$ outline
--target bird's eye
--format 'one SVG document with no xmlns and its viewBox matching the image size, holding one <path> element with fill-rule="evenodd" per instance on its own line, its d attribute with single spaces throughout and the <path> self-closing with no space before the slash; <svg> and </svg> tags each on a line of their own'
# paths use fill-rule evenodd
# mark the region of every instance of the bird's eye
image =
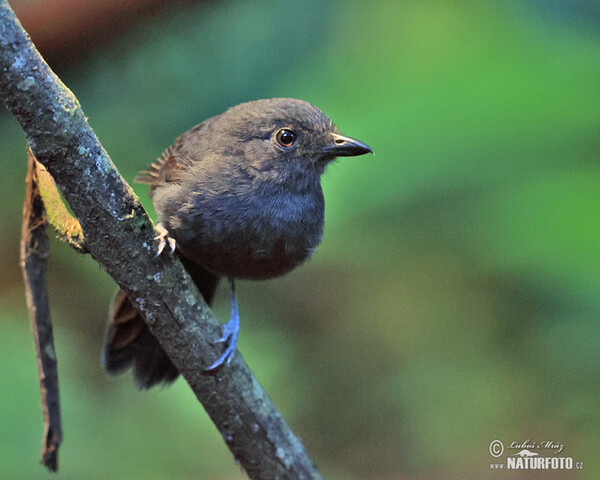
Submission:
<svg viewBox="0 0 600 480">
<path fill-rule="evenodd" d="M 296 133 L 289 129 L 284 128 L 277 131 L 276 135 L 276 139 L 279 145 L 285 148 L 290 148 L 296 143 L 297 137 Z"/>
</svg>

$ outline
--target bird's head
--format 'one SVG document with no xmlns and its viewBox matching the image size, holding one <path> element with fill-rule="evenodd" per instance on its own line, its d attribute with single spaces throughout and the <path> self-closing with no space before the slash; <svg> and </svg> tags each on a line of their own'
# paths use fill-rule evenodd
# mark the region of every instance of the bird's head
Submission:
<svg viewBox="0 0 600 480">
<path fill-rule="evenodd" d="M 330 118 L 319 109 L 308 102 L 286 98 L 275 98 L 254 101 L 241 104 L 231 108 L 216 119 L 213 131 L 218 132 L 223 154 L 244 159 L 244 169 L 262 177 L 267 178 L 283 183 L 310 177 L 318 179 L 332 160 L 340 156 L 355 156 L 373 152 L 369 146 L 357 140 L 340 134 Z"/>
</svg>

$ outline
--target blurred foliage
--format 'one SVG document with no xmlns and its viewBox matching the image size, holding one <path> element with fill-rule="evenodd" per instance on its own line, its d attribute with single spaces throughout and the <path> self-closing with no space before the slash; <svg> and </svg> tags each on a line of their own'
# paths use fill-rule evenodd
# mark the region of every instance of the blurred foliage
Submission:
<svg viewBox="0 0 600 480">
<path fill-rule="evenodd" d="M 594 2 L 488 1 L 268 2 L 237 1 L 179 5 L 169 13 L 142 21 L 119 40 L 91 51 L 84 62 L 57 72 L 77 95 L 95 131 L 127 180 L 161 153 L 179 133 L 234 104 L 261 97 L 288 96 L 309 100 L 328 112 L 344 133 L 370 143 L 377 155 L 337 161 L 325 179 L 327 227 L 324 242 L 313 261 L 285 278 L 239 286 L 243 326 L 239 348 L 327 478 L 418 479 L 490 478 L 488 446 L 492 440 L 548 440 L 565 444 L 564 455 L 586 462 L 576 478 L 598 479 L 600 440 L 600 295 L 600 170 L 598 166 L 600 119 L 600 13 Z M 51 262 L 51 296 L 59 361 L 65 437 L 61 454 L 60 479 L 130 479 L 245 478 L 183 380 L 168 389 L 137 393 L 129 375 L 107 379 L 98 363 L 107 306 L 114 284 L 92 261 L 55 242 Z M 0 479 L 46 478 L 38 461 L 42 427 L 34 357 L 17 260 L 26 155 L 24 137 L 15 121 L 3 110 L 0 114 L 0 153 L 3 157 L 0 277 L 0 424 Z M 220 318 L 227 318 L 226 292 L 221 291 L 215 308 Z M 539 478 L 504 470 L 493 478 Z M 135 187 L 151 212 L 144 186 Z"/>
</svg>

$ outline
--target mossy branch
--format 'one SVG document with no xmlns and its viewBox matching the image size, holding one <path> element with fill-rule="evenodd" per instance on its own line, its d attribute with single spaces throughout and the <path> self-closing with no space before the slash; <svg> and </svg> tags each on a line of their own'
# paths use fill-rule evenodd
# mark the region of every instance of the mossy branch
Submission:
<svg viewBox="0 0 600 480">
<path fill-rule="evenodd" d="M 33 162 L 35 162 L 35 171 L 37 182 L 37 187 L 43 202 L 48 223 L 54 228 L 58 235 L 59 239 L 67 243 L 80 253 L 87 253 L 82 229 L 78 220 L 70 214 L 63 201 L 53 179 L 44 166 L 37 161 L 29 148 L 28 153 Z"/>
</svg>

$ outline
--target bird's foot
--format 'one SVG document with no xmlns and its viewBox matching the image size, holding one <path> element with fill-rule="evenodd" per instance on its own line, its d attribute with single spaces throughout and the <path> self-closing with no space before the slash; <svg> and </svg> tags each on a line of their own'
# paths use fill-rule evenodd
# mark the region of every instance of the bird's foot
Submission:
<svg viewBox="0 0 600 480">
<path fill-rule="evenodd" d="M 226 348 L 224 353 L 211 365 L 204 370 L 207 372 L 213 371 L 223 365 L 229 365 L 237 349 L 237 343 L 240 326 L 239 319 L 237 316 L 231 318 L 224 326 L 223 335 L 216 341 L 213 343 L 226 343 Z"/>
<path fill-rule="evenodd" d="M 205 369 L 205 372 L 210 372 L 215 370 L 223 365 L 229 365 L 236 351 L 237 347 L 238 336 L 240 328 L 240 324 L 234 285 L 233 279 L 229 279 L 230 287 L 231 316 L 228 322 L 223 327 L 223 333 L 221 337 L 213 343 L 226 343 L 226 348 L 224 353 L 211 365 Z"/>
<path fill-rule="evenodd" d="M 154 239 L 159 241 L 156 257 L 160 256 L 168 242 L 170 254 L 173 254 L 176 248 L 176 242 L 174 238 L 168 236 L 169 233 L 162 223 L 158 223 L 155 228 L 158 234 Z"/>
</svg>

